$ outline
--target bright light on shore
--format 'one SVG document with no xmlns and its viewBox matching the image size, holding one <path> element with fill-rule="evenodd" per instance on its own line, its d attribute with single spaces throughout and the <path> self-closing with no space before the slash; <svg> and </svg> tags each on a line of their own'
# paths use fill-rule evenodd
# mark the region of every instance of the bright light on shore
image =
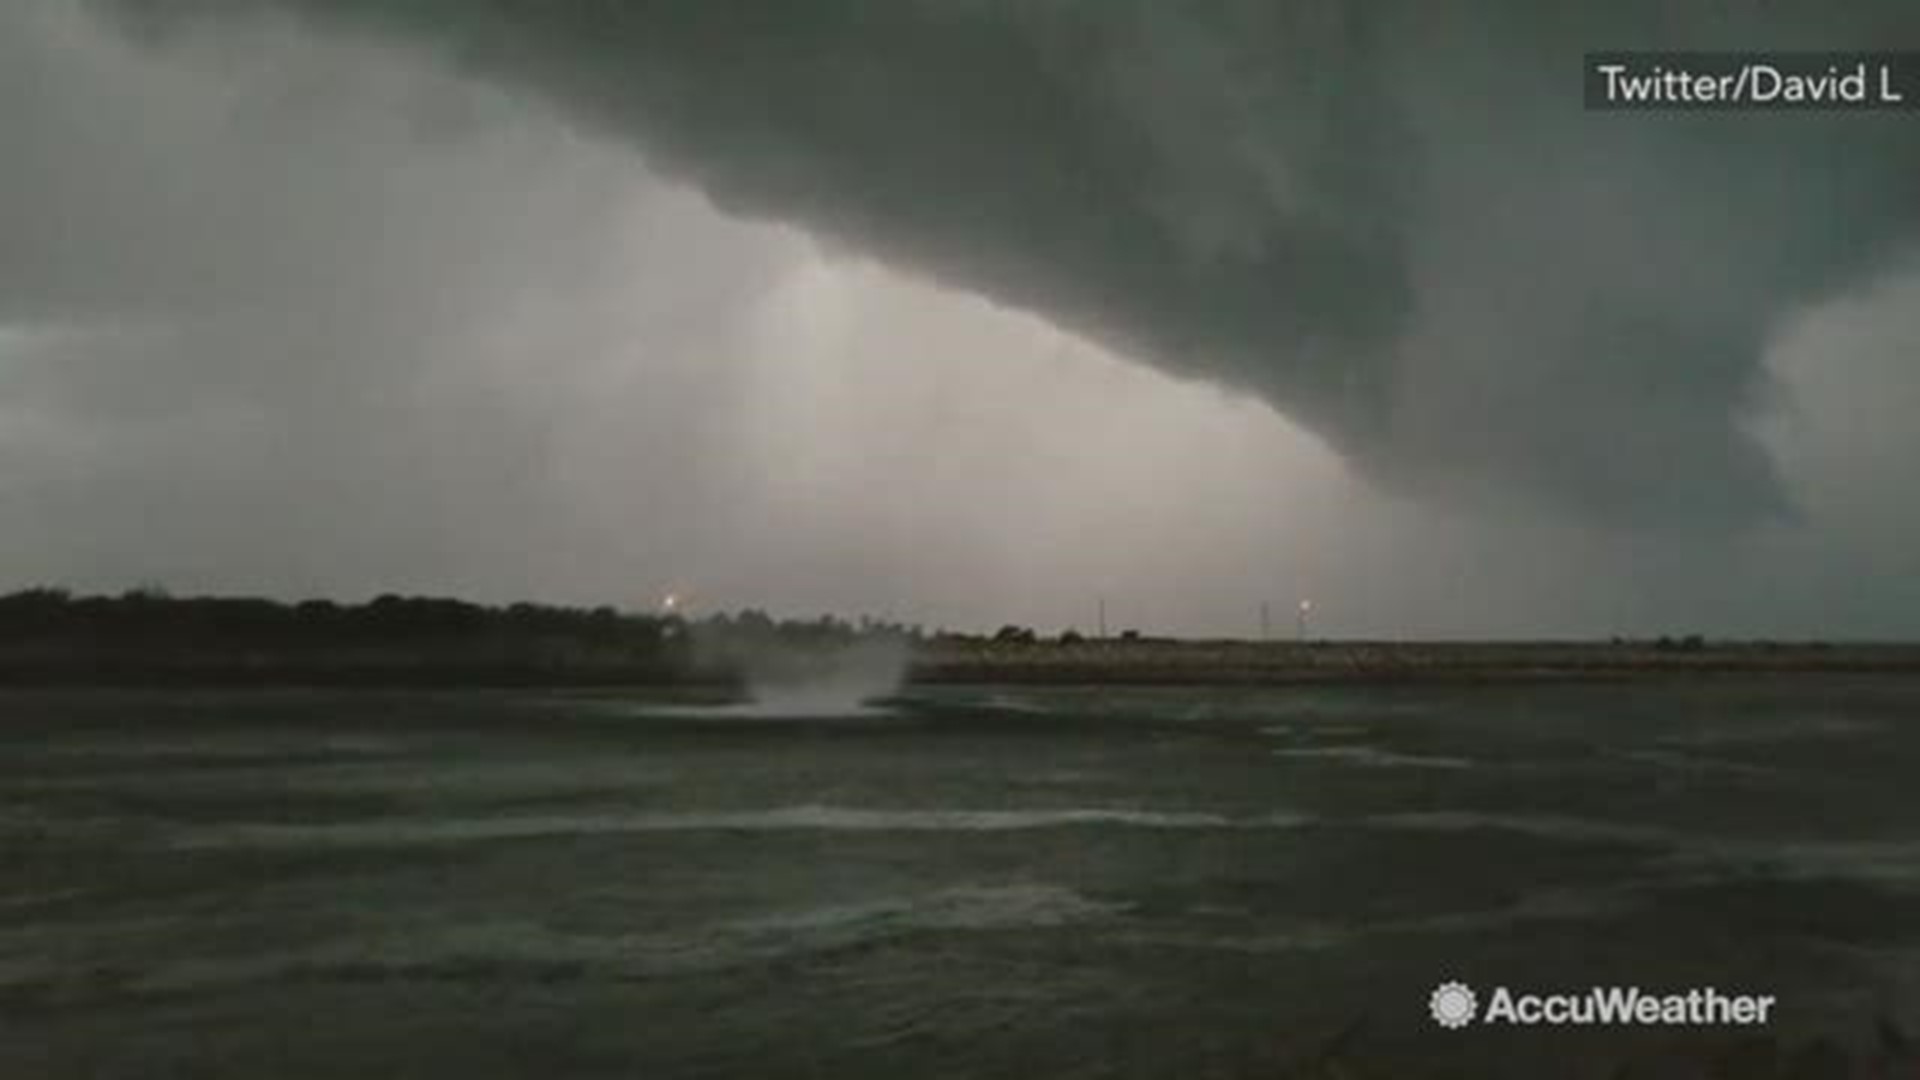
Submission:
<svg viewBox="0 0 1920 1080">
<path fill-rule="evenodd" d="M 680 605 L 680 599 L 678 595 L 670 592 L 664 595 L 661 602 L 661 606 L 663 611 L 670 613 L 676 612 Z"/>
</svg>

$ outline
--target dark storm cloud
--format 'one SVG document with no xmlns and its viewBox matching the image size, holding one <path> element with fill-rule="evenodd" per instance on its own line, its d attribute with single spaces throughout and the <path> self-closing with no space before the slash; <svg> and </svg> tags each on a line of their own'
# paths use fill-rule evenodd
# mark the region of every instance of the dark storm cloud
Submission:
<svg viewBox="0 0 1920 1080">
<path fill-rule="evenodd" d="M 864 2 L 623 4 L 577 0 L 283 0 L 325 22 L 418 43 L 493 81 L 534 88 L 586 122 L 635 141 L 657 167 L 690 180 L 732 212 L 781 219 L 1088 334 L 1165 370 L 1253 392 L 1317 431 L 1387 484 L 1457 497 L 1523 498 L 1608 522 L 1740 524 L 1787 508 L 1773 465 L 1746 429 L 1748 414 L 1765 391 L 1761 348 L 1782 317 L 1870 275 L 1911 233 L 1920 138 L 1904 117 L 1599 115 L 1582 112 L 1579 58 L 1589 48 L 1868 45 L 1916 38 L 1920 9 L 1908 4 L 1622 3 L 1565 10 L 1509 0 L 1462 4 Z M 177 13 L 234 14 L 282 4 L 123 0 L 136 25 L 165 30 Z"/>
<path fill-rule="evenodd" d="M 1920 275 L 1874 271 L 1907 240 L 1906 146 L 1870 119 L 1593 117 L 1578 112 L 1577 50 L 1640 43 L 1635 34 L 1519 7 L 1483 21 L 1370 4 L 1370 25 L 1210 6 L 872 6 L 857 48 L 814 21 L 724 53 L 720 27 L 649 46 L 628 26 L 565 29 L 576 8 L 398 5 L 49 0 L 0 7 L 0 590 L 37 584 L 362 597 L 385 589 L 647 605 L 670 587 L 699 608 L 869 612 L 958 626 L 1088 627 L 1101 596 L 1114 626 L 1183 633 L 1252 633 L 1260 602 L 1313 596 L 1320 631 L 1381 636 L 1652 633 L 1911 635 L 1920 630 L 1920 509 L 1911 501 Z M 1802 37 L 1806 45 L 1901 40 L 1899 16 Z M 1767 43 L 1746 16 L 1677 44 Z M 717 9 L 606 5 L 620 19 Z M 1274 415 L 1263 399 L 1310 421 L 1335 447 Z M 1129 360 L 1055 324 L 1092 329 Z M 1752 524 L 1784 499 L 1799 517 Z"/>
<path fill-rule="evenodd" d="M 178 588 L 351 593 L 394 586 L 528 595 L 609 587 L 622 600 L 646 584 L 623 580 L 626 563 L 649 545 L 583 541 L 589 508 L 553 470 L 554 446 L 590 427 L 612 355 L 720 348 L 725 335 L 672 327 L 763 288 L 773 256 L 742 231 L 693 226 L 700 249 L 656 268 L 628 266 L 621 247 L 636 230 L 672 243 L 695 200 L 640 177 L 630 152 L 585 144 L 536 108 L 384 50 L 276 31 L 140 48 L 66 2 L 0 9 L 0 481 L 0 589 L 47 580 L 120 587 L 151 578 Z M 679 389 L 670 370 L 622 418 L 632 459 L 703 442 L 701 403 L 725 388 Z M 556 583 L 553 567 L 591 567 L 600 580 Z M 569 380 L 545 377 L 556 357 L 568 362 Z M 655 506 L 675 506 L 672 493 L 653 492 Z M 600 310 L 617 287 L 619 312 Z"/>
</svg>

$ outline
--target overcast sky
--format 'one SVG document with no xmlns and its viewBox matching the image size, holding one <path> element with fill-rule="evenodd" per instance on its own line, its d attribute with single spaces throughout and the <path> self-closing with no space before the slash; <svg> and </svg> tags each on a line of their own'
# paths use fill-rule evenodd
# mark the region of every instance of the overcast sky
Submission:
<svg viewBox="0 0 1920 1080">
<path fill-rule="evenodd" d="M 675 590 L 701 608 L 860 612 L 953 627 L 1089 627 L 1104 594 L 1114 628 L 1247 635 L 1267 599 L 1285 627 L 1298 597 L 1313 596 L 1319 633 L 1392 636 L 1715 634 L 1850 637 L 1920 636 L 1920 263 L 1920 141 L 1906 116 L 1601 116 L 1582 112 L 1579 55 L 1587 48 L 1916 43 L 1920 12 L 1905 5 L 1704 5 L 1691 22 L 1639 1 L 1573 19 L 1543 19 L 1527 4 L 1368 4 L 1365 19 L 1319 4 L 951 3 L 707 5 L 39 0 L 0 7 L 0 584 L 362 598 L 385 590 L 648 606 Z"/>
</svg>

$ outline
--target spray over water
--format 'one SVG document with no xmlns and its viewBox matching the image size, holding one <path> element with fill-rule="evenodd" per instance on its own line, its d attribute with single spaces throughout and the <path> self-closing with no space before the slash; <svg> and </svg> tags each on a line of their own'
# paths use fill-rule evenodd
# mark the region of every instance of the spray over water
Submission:
<svg viewBox="0 0 1920 1080">
<path fill-rule="evenodd" d="M 892 715 L 891 703 L 905 681 L 911 650 L 908 640 L 893 636 L 870 636 L 843 641 L 797 644 L 766 636 L 741 636 L 710 630 L 696 636 L 696 651 L 703 667 L 737 673 L 742 689 L 742 699 L 727 704 L 647 706 L 646 715 L 709 719 L 827 719 Z"/>
<path fill-rule="evenodd" d="M 905 678 L 909 652 L 904 642 L 890 638 L 860 641 L 826 650 L 761 650 L 746 658 L 744 667 L 750 701 L 743 706 L 748 715 L 825 717 L 886 712 L 886 702 L 897 694 Z"/>
</svg>

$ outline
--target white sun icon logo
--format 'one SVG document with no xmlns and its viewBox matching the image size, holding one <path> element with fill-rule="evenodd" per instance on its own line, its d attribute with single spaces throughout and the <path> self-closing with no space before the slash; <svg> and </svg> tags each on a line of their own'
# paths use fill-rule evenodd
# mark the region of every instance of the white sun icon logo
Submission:
<svg viewBox="0 0 1920 1080">
<path fill-rule="evenodd" d="M 1469 986 L 1457 981 L 1448 981 L 1440 984 L 1431 992 L 1429 1003 L 1430 1012 L 1435 1022 L 1444 1028 L 1451 1029 L 1463 1028 L 1472 1021 L 1477 1011 L 1477 998 Z"/>
</svg>

